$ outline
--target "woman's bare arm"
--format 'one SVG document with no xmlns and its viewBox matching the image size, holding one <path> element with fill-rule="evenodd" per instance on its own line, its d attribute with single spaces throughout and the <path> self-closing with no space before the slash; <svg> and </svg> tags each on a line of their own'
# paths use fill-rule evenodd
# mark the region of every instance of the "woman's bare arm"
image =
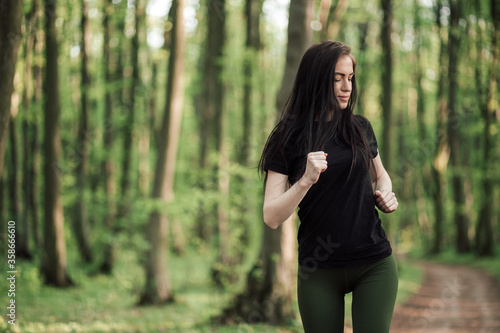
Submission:
<svg viewBox="0 0 500 333">
<path fill-rule="evenodd" d="M 267 225 L 275 230 L 278 227 L 292 215 L 301 201 L 313 184 L 317 182 L 321 173 L 325 171 L 327 167 L 326 154 L 322 151 L 308 154 L 307 161 L 306 170 L 303 176 L 292 186 L 288 188 L 288 175 L 282 174 L 269 170 L 267 176 L 263 209 L 264 220 Z"/>
<path fill-rule="evenodd" d="M 370 166 L 370 170 L 372 182 L 372 185 L 375 197 L 375 201 L 377 206 L 382 212 L 386 213 L 390 213 L 395 211 L 398 206 L 398 201 L 393 191 L 392 193 L 392 182 L 388 174 L 383 165 L 379 153 L 373 160 L 374 164 Z"/>
</svg>

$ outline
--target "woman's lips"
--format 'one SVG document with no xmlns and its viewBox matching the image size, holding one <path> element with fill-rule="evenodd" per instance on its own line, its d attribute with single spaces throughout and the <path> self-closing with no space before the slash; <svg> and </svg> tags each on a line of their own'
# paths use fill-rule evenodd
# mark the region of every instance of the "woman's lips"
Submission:
<svg viewBox="0 0 500 333">
<path fill-rule="evenodd" d="M 347 102 L 349 101 L 349 96 L 338 96 L 338 99 L 342 101 Z"/>
</svg>

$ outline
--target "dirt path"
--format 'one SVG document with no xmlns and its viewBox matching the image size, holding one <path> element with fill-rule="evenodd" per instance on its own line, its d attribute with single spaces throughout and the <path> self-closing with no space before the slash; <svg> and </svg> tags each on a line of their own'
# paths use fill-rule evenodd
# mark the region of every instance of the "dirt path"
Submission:
<svg viewBox="0 0 500 333">
<path fill-rule="evenodd" d="M 425 271 L 424 276 L 420 290 L 409 298 L 406 303 L 396 307 L 391 328 L 391 333 L 415 333 L 419 332 L 430 333 L 487 333 L 500 332 L 500 286 L 494 279 L 483 272 L 469 267 L 433 264 L 422 264 Z"/>
</svg>

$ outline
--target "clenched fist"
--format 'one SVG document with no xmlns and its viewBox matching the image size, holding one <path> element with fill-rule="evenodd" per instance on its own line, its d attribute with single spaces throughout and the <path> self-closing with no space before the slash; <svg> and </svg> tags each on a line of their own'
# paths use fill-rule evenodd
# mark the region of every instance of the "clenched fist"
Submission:
<svg viewBox="0 0 500 333">
<path fill-rule="evenodd" d="M 390 192 L 386 190 L 379 190 L 375 191 L 375 201 L 376 205 L 382 212 L 386 213 L 390 213 L 395 211 L 399 205 L 396 197 L 394 193 L 395 192 Z"/>
<path fill-rule="evenodd" d="M 304 174 L 302 178 L 307 185 L 315 184 L 318 180 L 321 173 L 327 169 L 327 159 L 326 161 L 327 154 L 322 151 L 312 152 L 307 155 L 307 160 L 306 169 Z"/>
</svg>

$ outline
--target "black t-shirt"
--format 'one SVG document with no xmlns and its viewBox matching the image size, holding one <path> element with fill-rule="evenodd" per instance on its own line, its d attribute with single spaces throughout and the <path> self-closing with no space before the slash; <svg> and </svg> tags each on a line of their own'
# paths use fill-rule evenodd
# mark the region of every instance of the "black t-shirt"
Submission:
<svg viewBox="0 0 500 333">
<path fill-rule="evenodd" d="M 299 264 L 308 268 L 323 267 L 343 267 L 367 264 L 380 260 L 390 255 L 392 251 L 390 244 L 382 227 L 376 208 L 371 181 L 370 172 L 364 167 L 362 159 L 358 158 L 349 176 L 353 154 L 351 148 L 336 138 L 333 138 L 326 143 L 324 150 L 327 154 L 328 169 L 321 174 L 317 183 L 313 185 L 300 203 L 298 212 L 300 223 L 298 234 L 299 252 Z M 284 150 L 284 156 L 271 156 L 266 159 L 264 169 L 287 175 L 293 174 L 296 169 L 307 157 L 307 152 L 300 151 L 299 144 L 291 142 Z M 377 157 L 377 141 L 370 122 L 362 116 L 356 116 L 364 129 L 366 137 L 369 143 L 372 158 Z"/>
</svg>

